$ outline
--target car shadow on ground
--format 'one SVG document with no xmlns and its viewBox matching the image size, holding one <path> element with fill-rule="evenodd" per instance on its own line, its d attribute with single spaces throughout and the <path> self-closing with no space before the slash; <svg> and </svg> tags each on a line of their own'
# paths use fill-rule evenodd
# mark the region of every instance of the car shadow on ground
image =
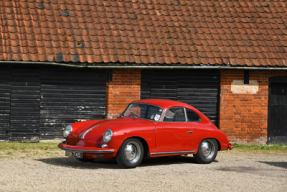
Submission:
<svg viewBox="0 0 287 192">
<path fill-rule="evenodd" d="M 263 161 L 259 161 L 259 163 L 262 163 L 267 164 L 273 166 L 279 167 L 282 168 L 287 169 L 287 162 L 273 162 Z"/>
<path fill-rule="evenodd" d="M 87 162 L 82 162 L 73 158 L 61 157 L 59 158 L 53 158 L 37 159 L 35 160 L 40 161 L 44 163 L 56 166 L 67 167 L 81 169 L 123 169 L 117 163 L 115 159 L 95 160 L 94 160 Z M 197 164 L 197 163 L 193 157 L 189 156 L 178 156 L 174 157 L 168 157 L 148 158 L 144 158 L 142 162 L 138 167 L 159 166 L 175 164 Z M 213 162 L 217 162 L 216 160 Z"/>
</svg>

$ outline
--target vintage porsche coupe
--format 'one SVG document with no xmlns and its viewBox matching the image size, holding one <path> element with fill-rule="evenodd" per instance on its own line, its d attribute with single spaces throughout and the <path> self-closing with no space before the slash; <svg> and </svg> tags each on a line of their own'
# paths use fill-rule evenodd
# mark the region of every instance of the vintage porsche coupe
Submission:
<svg viewBox="0 0 287 192">
<path fill-rule="evenodd" d="M 83 161 L 94 159 L 102 159 L 115 158 L 119 165 L 126 168 L 132 168 L 138 166 L 144 157 L 153 157 L 183 155 L 192 154 L 198 163 L 211 163 L 216 157 L 218 151 L 231 149 L 234 147 L 229 142 L 225 134 L 216 127 L 206 116 L 190 105 L 177 101 L 158 99 L 148 99 L 135 101 L 129 104 L 124 112 L 118 118 L 110 120 L 94 120 L 74 123 L 66 127 L 63 133 L 64 140 L 59 145 L 60 148 L 66 151 L 66 156 L 71 156 Z"/>
</svg>

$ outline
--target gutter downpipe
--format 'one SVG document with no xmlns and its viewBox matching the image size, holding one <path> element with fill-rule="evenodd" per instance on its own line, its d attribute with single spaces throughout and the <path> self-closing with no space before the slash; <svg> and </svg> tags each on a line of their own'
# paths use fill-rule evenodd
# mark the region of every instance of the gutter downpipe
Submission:
<svg viewBox="0 0 287 192">
<path fill-rule="evenodd" d="M 128 65 L 127 63 L 123 65 L 116 65 L 108 63 L 105 65 L 82 64 L 72 64 L 53 62 L 43 62 L 23 61 L 0 61 L 0 64 L 16 64 L 31 65 L 29 64 L 36 65 L 50 65 L 67 67 L 78 68 L 85 68 L 106 69 L 215 69 L 236 70 L 287 70 L 287 66 L 285 67 L 259 67 L 239 66 L 232 66 L 230 65 L 220 66 L 202 65 L 204 64 L 196 65 L 181 65 L 181 64 L 176 66 L 174 65 Z"/>
</svg>

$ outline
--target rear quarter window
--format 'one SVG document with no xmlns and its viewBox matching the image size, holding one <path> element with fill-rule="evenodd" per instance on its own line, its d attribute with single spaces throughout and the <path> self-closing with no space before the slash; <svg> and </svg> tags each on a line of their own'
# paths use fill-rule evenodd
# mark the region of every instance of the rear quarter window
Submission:
<svg viewBox="0 0 287 192">
<path fill-rule="evenodd" d="M 188 122 L 200 122 L 201 120 L 200 116 L 195 112 L 193 110 L 189 109 L 186 108 L 186 110 Z"/>
</svg>

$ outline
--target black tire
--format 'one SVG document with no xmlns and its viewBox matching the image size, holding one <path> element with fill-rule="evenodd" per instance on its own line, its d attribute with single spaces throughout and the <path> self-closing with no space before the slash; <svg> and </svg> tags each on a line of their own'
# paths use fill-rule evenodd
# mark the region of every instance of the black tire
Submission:
<svg viewBox="0 0 287 192">
<path fill-rule="evenodd" d="M 196 161 L 201 164 L 208 164 L 212 162 L 216 158 L 218 150 L 218 145 L 216 140 L 214 139 L 205 139 L 201 141 L 198 147 L 198 153 L 193 155 Z"/>
<path fill-rule="evenodd" d="M 122 167 L 127 168 L 134 168 L 139 165 L 142 161 L 144 154 L 144 149 L 142 143 L 138 139 L 134 138 L 130 138 L 123 142 L 117 154 L 116 159 L 117 163 Z"/>
</svg>

